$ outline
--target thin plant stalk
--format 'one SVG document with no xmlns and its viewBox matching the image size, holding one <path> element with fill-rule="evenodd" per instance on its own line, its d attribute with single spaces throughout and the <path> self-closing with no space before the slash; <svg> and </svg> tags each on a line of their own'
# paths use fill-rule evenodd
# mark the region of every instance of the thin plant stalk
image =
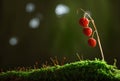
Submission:
<svg viewBox="0 0 120 81">
<path fill-rule="evenodd" d="M 92 23 L 95 30 L 95 31 L 97 38 L 98 43 L 100 51 L 101 51 L 102 60 L 104 60 L 104 56 L 103 51 L 101 44 L 99 35 L 97 29 L 97 28 L 93 19 L 89 14 L 82 9 L 81 9 L 85 14 L 86 15 L 89 17 Z"/>
</svg>

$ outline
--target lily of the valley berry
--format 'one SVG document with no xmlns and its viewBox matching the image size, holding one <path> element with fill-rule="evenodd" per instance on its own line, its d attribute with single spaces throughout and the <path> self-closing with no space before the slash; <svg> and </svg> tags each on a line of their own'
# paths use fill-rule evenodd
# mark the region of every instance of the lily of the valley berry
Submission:
<svg viewBox="0 0 120 81">
<path fill-rule="evenodd" d="M 96 47 L 96 39 L 93 38 L 93 36 L 91 37 L 90 36 L 94 33 L 92 33 L 92 29 L 93 28 L 89 27 L 89 19 L 88 18 L 84 16 L 85 17 L 80 18 L 79 23 L 83 28 L 83 32 L 86 36 L 90 37 L 89 39 L 88 40 L 88 45 L 92 47 Z"/>
<path fill-rule="evenodd" d="M 82 26 L 83 29 L 83 34 L 85 34 L 87 37 L 90 37 L 88 38 L 88 45 L 92 47 L 96 47 L 98 41 L 98 44 L 101 52 L 102 60 L 104 60 L 104 54 L 103 54 L 103 50 L 102 50 L 101 42 L 100 42 L 100 38 L 98 34 L 98 32 L 95 23 L 92 17 L 87 12 L 82 9 L 80 10 L 84 12 L 84 15 L 83 15 L 84 16 L 79 19 L 79 24 L 80 24 L 80 26 Z M 89 25 L 90 22 L 92 23 L 94 30 L 94 32 L 93 29 Z M 97 37 L 97 42 L 96 39 L 94 38 L 94 34 L 96 34 Z M 86 16 L 88 16 L 86 17 Z M 87 18 L 87 17 L 89 17 Z M 90 20 L 89 19 L 90 19 Z"/>
</svg>

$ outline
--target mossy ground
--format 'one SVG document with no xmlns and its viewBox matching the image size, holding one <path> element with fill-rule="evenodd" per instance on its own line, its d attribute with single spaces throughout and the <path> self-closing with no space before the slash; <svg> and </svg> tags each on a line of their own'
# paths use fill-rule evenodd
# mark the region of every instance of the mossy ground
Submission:
<svg viewBox="0 0 120 81">
<path fill-rule="evenodd" d="M 108 65 L 105 61 L 99 60 L 84 60 L 82 61 L 77 61 L 72 63 L 61 65 L 63 66 L 58 65 L 44 68 L 36 69 L 32 69 L 28 71 L 16 71 L 16 70 L 4 72 L 0 73 L 0 81 L 120 81 L 120 71 L 115 67 L 117 66 L 112 65 Z"/>
</svg>

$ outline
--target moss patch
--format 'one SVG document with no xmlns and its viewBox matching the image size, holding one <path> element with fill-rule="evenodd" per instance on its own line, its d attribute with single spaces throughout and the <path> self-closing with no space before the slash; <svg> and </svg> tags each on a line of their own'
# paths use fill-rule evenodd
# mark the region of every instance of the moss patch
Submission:
<svg viewBox="0 0 120 81">
<path fill-rule="evenodd" d="M 32 69 L 28 71 L 14 71 L 16 70 L 4 72 L 0 73 L 0 81 L 120 81 L 120 70 L 119 70 L 115 67 L 117 66 L 109 65 L 104 61 L 98 60 L 82 60 L 84 61 L 79 61 L 63 65 L 63 66 L 58 65 L 44 68 L 36 69 Z"/>
</svg>

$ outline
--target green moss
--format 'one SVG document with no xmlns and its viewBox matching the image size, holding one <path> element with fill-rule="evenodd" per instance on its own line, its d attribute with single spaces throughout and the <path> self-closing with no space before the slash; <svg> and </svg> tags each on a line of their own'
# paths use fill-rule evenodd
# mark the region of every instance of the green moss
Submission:
<svg viewBox="0 0 120 81">
<path fill-rule="evenodd" d="M 115 67 L 117 66 L 109 65 L 104 61 L 98 60 L 82 60 L 84 61 L 79 61 L 63 65 L 63 66 L 58 65 L 44 68 L 36 69 L 32 69 L 28 71 L 12 71 L 4 72 L 0 73 L 0 81 L 120 81 L 120 70 L 119 70 Z"/>
</svg>

